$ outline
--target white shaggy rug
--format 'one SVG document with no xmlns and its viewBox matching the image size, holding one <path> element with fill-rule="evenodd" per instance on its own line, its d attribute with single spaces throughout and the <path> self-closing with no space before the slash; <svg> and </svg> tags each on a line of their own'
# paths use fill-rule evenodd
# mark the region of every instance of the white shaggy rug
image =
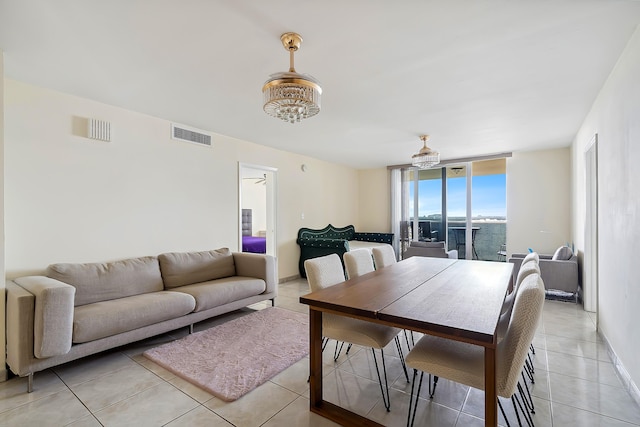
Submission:
<svg viewBox="0 0 640 427">
<path fill-rule="evenodd" d="M 170 343 L 145 351 L 144 356 L 188 381 L 206 390 L 224 401 L 233 401 L 267 381 L 308 354 L 309 340 L 308 315 L 274 307 L 270 307 L 230 321 L 202 332 L 195 333 Z"/>
</svg>

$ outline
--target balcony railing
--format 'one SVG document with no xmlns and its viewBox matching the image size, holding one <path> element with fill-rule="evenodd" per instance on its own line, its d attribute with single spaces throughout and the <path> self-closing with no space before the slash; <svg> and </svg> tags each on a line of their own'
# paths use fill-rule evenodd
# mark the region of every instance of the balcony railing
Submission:
<svg viewBox="0 0 640 427">
<path fill-rule="evenodd" d="M 471 226 L 475 229 L 474 234 L 474 241 L 475 253 L 473 257 L 481 260 L 496 261 L 505 261 L 505 256 L 501 257 L 498 253 L 506 242 L 506 221 L 498 220 L 473 220 Z M 420 233 L 419 240 L 425 240 L 432 239 L 438 241 L 443 240 L 444 236 L 442 222 L 438 221 L 420 220 L 419 225 Z M 448 249 L 459 249 L 459 259 L 465 259 L 465 246 L 463 245 L 456 247 L 456 233 L 458 233 L 458 240 L 464 241 L 464 233 L 460 233 L 456 228 L 464 228 L 467 223 L 460 221 L 450 221 L 448 225 L 447 235 L 448 239 Z M 412 238 L 410 233 L 409 240 Z M 409 233 L 413 230 L 410 228 Z"/>
</svg>

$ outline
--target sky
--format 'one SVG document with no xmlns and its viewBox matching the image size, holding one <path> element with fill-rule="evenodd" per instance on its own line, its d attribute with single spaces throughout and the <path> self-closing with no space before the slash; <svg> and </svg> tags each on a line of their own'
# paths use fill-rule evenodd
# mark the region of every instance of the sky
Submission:
<svg viewBox="0 0 640 427">
<path fill-rule="evenodd" d="M 472 184 L 472 216 L 499 216 L 506 217 L 506 174 L 486 175 L 473 177 Z M 420 180 L 419 185 L 419 216 L 441 213 L 441 180 Z M 466 177 L 448 178 L 448 216 L 466 217 Z M 410 182 L 410 194 L 413 194 L 413 182 Z M 413 204 L 410 200 L 410 213 L 413 208 Z"/>
</svg>

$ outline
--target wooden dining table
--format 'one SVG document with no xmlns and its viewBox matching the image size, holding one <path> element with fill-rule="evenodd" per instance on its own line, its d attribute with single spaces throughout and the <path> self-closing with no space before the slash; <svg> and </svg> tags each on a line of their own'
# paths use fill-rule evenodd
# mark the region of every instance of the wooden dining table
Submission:
<svg viewBox="0 0 640 427">
<path fill-rule="evenodd" d="M 485 426 L 498 426 L 496 379 L 497 326 L 503 302 L 512 280 L 512 263 L 421 257 L 412 257 L 375 271 L 300 297 L 300 302 L 309 305 L 310 325 L 310 410 L 344 426 L 376 426 L 380 424 L 323 399 L 322 370 L 322 313 L 332 313 L 482 346 L 485 350 Z"/>
</svg>

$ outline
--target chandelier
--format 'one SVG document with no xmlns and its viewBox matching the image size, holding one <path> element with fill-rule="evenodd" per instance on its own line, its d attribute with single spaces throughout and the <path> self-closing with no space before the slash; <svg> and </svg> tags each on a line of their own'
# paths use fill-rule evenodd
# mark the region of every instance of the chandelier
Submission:
<svg viewBox="0 0 640 427">
<path fill-rule="evenodd" d="M 285 49 L 289 51 L 290 57 L 290 67 L 288 72 L 280 72 L 271 75 L 262 88 L 264 105 L 263 109 L 269 115 L 291 123 L 295 123 L 319 113 L 320 109 L 320 101 L 322 90 L 317 80 L 308 74 L 300 74 L 295 71 L 294 64 L 294 52 L 298 50 L 302 41 L 301 35 L 290 32 L 281 35 L 281 40 Z"/>
<path fill-rule="evenodd" d="M 426 145 L 426 141 L 429 139 L 429 135 L 421 135 L 420 138 L 423 142 L 423 148 L 416 154 L 412 155 L 412 165 L 421 169 L 429 168 L 432 167 L 440 162 L 440 154 L 436 151 L 433 150 Z"/>
</svg>

